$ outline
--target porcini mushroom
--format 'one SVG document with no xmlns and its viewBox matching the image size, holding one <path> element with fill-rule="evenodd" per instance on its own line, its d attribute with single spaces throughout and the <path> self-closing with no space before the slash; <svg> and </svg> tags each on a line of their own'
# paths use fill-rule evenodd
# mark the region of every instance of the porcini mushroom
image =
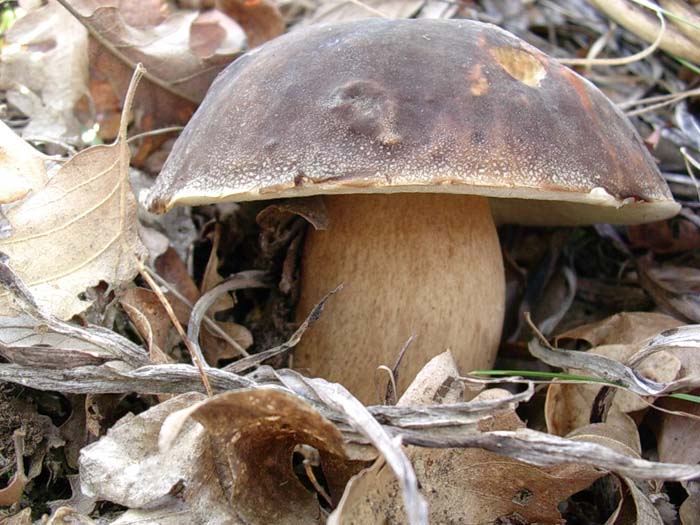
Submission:
<svg viewBox="0 0 700 525">
<path fill-rule="evenodd" d="M 346 284 L 296 350 L 295 365 L 345 385 L 363 401 L 376 401 L 374 382 L 377 365 L 393 365 L 408 336 L 417 336 L 402 362 L 400 390 L 433 355 L 451 348 L 462 372 L 492 365 L 498 345 L 504 309 L 504 275 L 498 239 L 489 205 L 499 220 L 536 224 L 640 223 L 674 216 L 679 210 L 646 148 L 625 116 L 593 84 L 497 26 L 464 20 L 371 20 L 305 28 L 282 36 L 242 56 L 217 78 L 199 109 L 180 136 L 150 196 L 150 208 L 161 212 L 175 205 L 324 195 L 331 224 L 327 231 L 308 231 L 302 262 L 301 315 L 338 283 Z"/>
</svg>

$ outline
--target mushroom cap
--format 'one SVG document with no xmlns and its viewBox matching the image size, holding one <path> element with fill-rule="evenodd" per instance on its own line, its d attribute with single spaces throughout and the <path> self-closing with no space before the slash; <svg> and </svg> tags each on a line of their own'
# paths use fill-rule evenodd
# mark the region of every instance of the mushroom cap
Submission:
<svg viewBox="0 0 700 525">
<path fill-rule="evenodd" d="M 513 35 L 493 25 L 465 20 L 370 20 L 315 26 L 286 34 L 242 56 L 219 75 L 201 105 L 177 141 L 147 201 L 152 211 L 164 211 L 175 205 L 347 193 L 429 192 L 474 194 L 490 197 L 496 217 L 509 222 L 548 224 L 633 223 L 658 220 L 675 215 L 679 209 L 641 139 L 623 113 L 590 82 Z"/>
</svg>

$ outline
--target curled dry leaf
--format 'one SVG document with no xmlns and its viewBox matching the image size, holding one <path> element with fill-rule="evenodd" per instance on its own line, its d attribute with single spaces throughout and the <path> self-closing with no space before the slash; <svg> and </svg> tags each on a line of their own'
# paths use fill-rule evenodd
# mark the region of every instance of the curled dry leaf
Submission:
<svg viewBox="0 0 700 525">
<path fill-rule="evenodd" d="M 95 146 L 82 151 L 73 157 L 40 189 L 6 212 L 6 216 L 15 230 L 10 237 L 0 240 L 0 250 L 10 256 L 10 264 L 29 288 L 39 306 L 56 317 L 67 319 L 87 308 L 91 302 L 77 297 L 89 287 L 97 285 L 101 281 L 117 286 L 132 279 L 137 272 L 137 259 L 145 256 L 145 249 L 139 238 L 135 199 L 128 182 L 129 151 L 126 142 L 126 122 L 123 122 L 121 137 L 115 144 Z M 1 290 L 0 295 L 0 314 L 10 315 L 18 313 L 7 290 Z"/>
<path fill-rule="evenodd" d="M 155 362 L 166 362 L 160 352 L 168 352 L 179 339 L 168 317 L 163 305 L 153 292 L 145 289 L 129 289 L 120 297 L 120 301 L 142 337 L 148 344 L 151 355 L 161 355 Z M 166 294 L 166 298 L 172 307 L 176 317 L 182 325 L 188 325 L 192 308 L 201 295 L 184 264 L 174 251 L 171 249 L 158 259 L 157 267 L 165 272 L 165 280 L 171 283 L 172 291 Z M 201 347 L 208 363 L 215 364 L 221 359 L 240 356 L 240 349 L 246 350 L 253 342 L 251 333 L 242 325 L 232 322 L 217 322 L 218 331 L 214 331 L 213 322 L 210 318 L 205 321 L 202 333 Z M 216 253 L 219 236 L 215 233 L 213 247 L 202 284 L 203 293 L 214 287 L 224 279 L 218 274 L 218 257 Z M 233 307 L 233 302 L 229 294 L 225 294 L 209 310 L 212 314 Z M 228 339 L 221 337 L 223 333 Z"/>
<path fill-rule="evenodd" d="M 34 364 L 36 368 L 45 367 L 71 370 L 80 364 L 88 365 L 109 360 L 120 360 L 132 365 L 141 365 L 147 362 L 143 349 L 124 337 L 104 327 L 93 325 L 82 327 L 62 321 L 47 313 L 36 305 L 36 301 L 22 281 L 2 257 L 0 257 L 0 289 L 13 294 L 16 302 L 29 313 L 16 318 L 0 316 L 0 343 L 3 347 L 3 351 L 12 353 L 12 362 L 35 358 Z M 55 351 L 58 346 L 63 352 Z M 65 357 L 61 354 L 73 354 Z"/>
<path fill-rule="evenodd" d="M 26 137 L 46 138 L 62 142 L 78 143 L 80 126 L 73 112 L 75 104 L 86 93 L 88 80 L 87 30 L 56 2 L 52 0 L 47 5 L 31 11 L 15 22 L 4 36 L 0 66 L 0 89 L 7 92 L 7 100 L 31 119 L 22 134 Z"/>
<path fill-rule="evenodd" d="M 292 459 L 296 446 L 302 444 L 309 445 L 319 451 L 324 477 L 342 485 L 347 480 L 338 480 L 337 475 L 345 475 L 346 469 L 338 469 L 339 464 L 348 463 L 348 452 L 336 427 L 300 398 L 275 388 L 260 388 L 222 394 L 201 402 L 188 409 L 172 415 L 165 423 L 161 432 L 161 450 L 167 450 L 178 442 L 181 426 L 191 420 L 199 422 L 210 436 L 222 447 L 220 451 L 222 462 L 218 465 L 217 472 L 228 491 L 226 499 L 241 522 L 266 524 L 271 523 L 313 523 L 321 520 L 322 514 L 317 498 L 301 482 L 294 472 Z"/>
<path fill-rule="evenodd" d="M 81 450 L 80 459 L 81 486 L 86 495 L 113 502 L 132 508 L 140 508 L 153 505 L 170 494 L 177 485 L 192 477 L 193 463 L 197 458 L 206 459 L 207 442 L 203 438 L 204 432 L 201 427 L 191 422 L 184 425 L 179 435 L 177 446 L 161 453 L 157 446 L 160 429 L 167 416 L 203 399 L 201 394 L 191 393 L 181 395 L 164 402 L 137 416 L 129 415 L 123 418 L 109 430 L 106 436 Z"/>
<path fill-rule="evenodd" d="M 25 472 L 23 457 L 24 455 L 24 440 L 27 433 L 23 430 L 19 429 L 14 432 L 12 437 L 14 448 L 16 467 L 13 475 L 4 487 L 0 488 L 0 506 L 10 506 L 18 503 L 24 491 L 25 486 L 29 480 Z"/>
<path fill-rule="evenodd" d="M 659 254 L 678 253 L 686 252 L 695 248 L 700 241 L 700 230 L 697 225 L 688 220 L 680 219 L 676 221 L 663 221 L 627 227 L 630 247 L 636 249 L 647 249 Z"/>
<path fill-rule="evenodd" d="M 593 347 L 610 344 L 633 344 L 641 342 L 665 330 L 680 326 L 684 323 L 672 317 L 662 314 L 647 312 L 624 312 L 616 314 L 597 322 L 583 325 L 567 331 L 555 337 L 555 342 L 559 344 L 567 340 L 583 340 Z"/>
<path fill-rule="evenodd" d="M 627 374 L 632 385 L 642 380 L 659 385 L 669 383 L 677 378 L 683 367 L 681 351 L 671 350 L 648 353 L 643 361 L 634 362 L 637 376 L 632 376 L 630 370 L 625 371 L 622 365 L 639 352 L 645 340 L 666 330 L 678 327 L 683 324 L 670 316 L 652 313 L 632 312 L 615 315 L 596 323 L 589 324 L 567 331 L 556 338 L 557 343 L 568 340 L 582 340 L 595 347 L 586 352 L 569 353 L 555 352 L 568 361 L 570 357 L 576 357 L 577 368 L 567 368 L 568 373 L 597 376 L 610 380 L 624 379 L 621 374 Z M 548 389 L 545 408 L 545 414 L 549 432 L 562 436 L 589 423 L 594 401 L 603 386 L 594 384 L 574 384 L 552 383 Z M 633 393 L 622 390 L 617 391 L 607 419 L 619 420 L 624 414 L 644 409 L 649 405 Z M 637 394 L 653 394 L 644 390 L 645 384 L 640 384 Z M 606 363 L 598 360 L 596 355 L 611 360 Z M 566 366 L 565 362 L 554 366 Z M 612 365 L 622 368 L 613 370 Z"/>
<path fill-rule="evenodd" d="M 258 0 L 254 1 L 246 0 L 215 0 L 216 8 L 238 22 L 245 32 L 249 49 L 257 46 L 282 34 L 285 29 L 285 23 L 279 10 L 275 4 L 268 0 Z"/>
<path fill-rule="evenodd" d="M 641 458 L 641 446 L 636 425 L 630 417 L 626 416 L 614 422 L 610 422 L 591 424 L 577 429 L 567 436 L 569 439 L 599 444 L 622 454 L 635 458 Z M 650 489 L 649 485 L 644 482 L 636 482 L 627 476 L 619 476 L 626 487 L 626 491 L 622 492 L 618 506 L 612 516 L 608 519 L 608 523 L 635 523 L 639 525 L 662 525 L 663 521 L 657 510 L 648 496 Z M 627 502 L 625 498 L 630 499 L 631 503 Z"/>
<path fill-rule="evenodd" d="M 603 385 L 593 383 L 565 384 L 555 382 L 548 387 L 545 408 L 548 431 L 556 435 L 564 435 L 590 422 L 591 413 L 595 400 Z M 637 369 L 642 376 L 658 383 L 666 383 L 674 380 L 680 371 L 682 362 L 670 352 L 662 351 L 650 356 Z M 615 421 L 626 414 L 647 408 L 648 404 L 639 398 L 637 394 L 620 389 L 616 392 L 608 418 Z M 604 356 L 622 364 L 639 350 L 637 345 L 602 345 L 589 350 L 586 354 Z M 592 375 L 587 370 L 570 368 L 566 372 L 576 375 Z"/>
<path fill-rule="evenodd" d="M 156 523 L 190 523 L 199 524 L 222 523 L 312 523 L 321 521 L 322 515 L 316 496 L 303 485 L 293 469 L 293 455 L 298 444 L 313 446 L 320 454 L 323 477 L 343 486 L 350 474 L 357 471 L 348 458 L 341 434 L 336 427 L 300 398 L 276 388 L 257 388 L 230 392 L 208 399 L 198 394 L 185 394 L 164 402 L 137 416 L 128 416 L 115 425 L 104 437 L 81 451 L 80 470 L 84 492 L 128 507 L 133 510 L 118 523 L 133 523 L 137 517 L 147 520 L 159 515 L 165 519 Z"/>
<path fill-rule="evenodd" d="M 649 261 L 638 259 L 636 264 L 639 282 L 642 287 L 654 300 L 659 307 L 679 318 L 695 323 L 700 322 L 700 294 L 697 282 L 699 272 L 695 269 L 668 268 L 664 271 L 652 265 Z"/>
<path fill-rule="evenodd" d="M 130 288 L 121 295 L 119 300 L 136 329 L 147 345 L 151 362 L 156 363 L 169 363 L 174 362 L 167 353 L 177 341 L 172 325 L 162 304 L 156 295 L 152 291 L 142 288 Z M 177 302 L 172 305 L 175 311 L 182 310 L 181 303 Z"/>
<path fill-rule="evenodd" d="M 118 102 L 126 91 L 131 71 L 136 63 L 142 62 L 149 72 L 136 105 L 134 114 L 138 116 L 135 128 L 141 131 L 186 123 L 218 72 L 240 54 L 245 44 L 245 35 L 239 26 L 221 13 L 215 20 L 209 15 L 198 23 L 200 15 L 194 11 L 179 11 L 150 26 L 133 26 L 134 21 L 123 16 L 125 5 L 135 6 L 137 2 L 109 2 L 94 0 L 61 0 L 90 30 L 90 91 L 95 105 L 103 139 L 111 139 L 117 131 Z M 155 144 L 154 139 L 145 139 L 136 158 L 140 163 Z M 159 137 L 158 144 L 164 139 Z"/>
<path fill-rule="evenodd" d="M 518 515 L 525 522 L 556 522 L 561 518 L 556 505 L 572 494 L 585 488 L 604 474 L 590 467 L 571 464 L 546 468 L 537 467 L 491 452 L 474 448 L 431 449 L 408 446 L 405 452 L 413 464 L 423 493 L 428 500 L 431 523 L 489 523 Z M 380 458 L 371 468 L 363 471 L 351 480 L 340 504 L 328 520 L 332 524 L 405 523 L 396 478 Z M 462 398 L 461 383 L 455 380 L 458 375 L 452 356 L 447 352 L 434 358 L 426 365 L 406 391 L 399 404 L 442 402 L 454 402 Z M 495 412 L 490 421 L 484 421 L 484 429 L 516 429 L 524 426 L 511 408 Z M 511 397 L 508 392 L 501 390 L 488 390 L 479 395 L 474 401 L 495 397 Z"/>
<path fill-rule="evenodd" d="M 682 324 L 674 318 L 660 314 L 637 312 L 629 312 L 612 316 L 596 323 L 588 324 L 568 331 L 555 338 L 559 342 L 566 340 L 582 340 L 594 346 L 590 351 L 581 353 L 579 357 L 600 355 L 619 363 L 624 363 L 639 351 L 642 342 L 664 330 L 677 327 Z M 545 416 L 549 433 L 562 436 L 588 424 L 595 399 L 603 386 L 595 384 L 564 384 L 555 382 L 548 387 L 545 408 Z M 681 361 L 673 352 L 662 351 L 649 356 L 635 368 L 644 378 L 657 383 L 666 383 L 675 380 L 681 369 Z M 632 393 L 621 390 L 616 392 L 611 409 L 608 414 L 608 421 L 624 424 L 625 414 L 646 408 L 648 404 Z M 591 375 L 593 370 L 569 368 L 567 371 L 572 374 Z"/>
</svg>

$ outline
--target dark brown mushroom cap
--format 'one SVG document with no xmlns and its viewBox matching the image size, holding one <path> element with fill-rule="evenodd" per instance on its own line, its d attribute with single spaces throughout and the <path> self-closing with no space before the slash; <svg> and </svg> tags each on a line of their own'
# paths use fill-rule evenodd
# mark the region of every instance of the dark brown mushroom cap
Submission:
<svg viewBox="0 0 700 525">
<path fill-rule="evenodd" d="M 150 209 L 161 212 L 177 204 L 200 204 L 226 200 L 239 201 L 338 193 L 417 192 L 465 193 L 494 197 L 494 210 L 508 220 L 533 223 L 634 223 L 671 217 L 679 210 L 647 150 L 626 117 L 592 84 L 531 46 L 496 26 L 465 20 L 368 20 L 298 29 L 244 55 L 218 76 L 201 106 L 179 138 L 149 198 Z"/>
</svg>

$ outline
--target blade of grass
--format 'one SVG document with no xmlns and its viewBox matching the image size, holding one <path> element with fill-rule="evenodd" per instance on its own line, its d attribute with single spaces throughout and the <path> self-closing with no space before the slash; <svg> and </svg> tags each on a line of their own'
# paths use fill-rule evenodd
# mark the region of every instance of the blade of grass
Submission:
<svg viewBox="0 0 700 525">
<path fill-rule="evenodd" d="M 477 370 L 471 372 L 470 375 L 477 376 L 486 376 L 501 377 L 516 376 L 533 378 L 537 377 L 549 379 L 560 379 L 565 381 L 599 383 L 599 384 L 619 386 L 617 383 L 594 377 L 554 372 L 531 371 L 523 370 Z M 665 396 L 700 404 L 700 396 L 696 395 L 680 393 L 670 393 Z"/>
</svg>

